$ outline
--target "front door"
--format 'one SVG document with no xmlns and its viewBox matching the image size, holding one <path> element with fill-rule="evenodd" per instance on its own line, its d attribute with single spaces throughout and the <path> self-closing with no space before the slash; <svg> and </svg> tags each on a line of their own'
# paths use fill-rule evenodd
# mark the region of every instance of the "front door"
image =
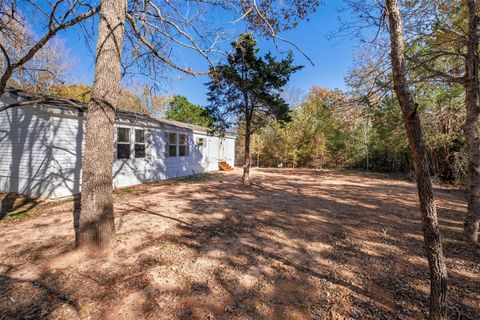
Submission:
<svg viewBox="0 0 480 320">
<path fill-rule="evenodd" d="M 218 157 L 219 161 L 223 161 L 225 160 L 224 147 L 224 139 L 220 139 L 218 151 Z"/>
</svg>

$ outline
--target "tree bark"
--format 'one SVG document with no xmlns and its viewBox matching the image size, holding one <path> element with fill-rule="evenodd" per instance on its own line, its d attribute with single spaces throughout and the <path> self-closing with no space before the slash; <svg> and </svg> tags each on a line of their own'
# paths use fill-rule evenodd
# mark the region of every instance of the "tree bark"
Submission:
<svg viewBox="0 0 480 320">
<path fill-rule="evenodd" d="M 468 186 L 468 211 L 465 220 L 465 225 L 464 229 L 466 240 L 472 243 L 478 243 L 480 218 L 480 138 L 477 128 L 480 112 L 478 102 L 479 95 L 478 56 L 479 43 L 477 5 L 476 0 L 468 0 L 467 5 L 469 16 L 467 43 L 467 53 L 465 61 L 465 79 L 464 83 L 465 93 L 465 102 L 467 114 L 465 126 L 465 132 L 468 150 L 468 173 L 469 177 Z"/>
<path fill-rule="evenodd" d="M 112 192 L 112 169 L 114 153 L 114 125 L 117 100 L 120 91 L 121 69 L 121 61 L 127 0 L 102 0 L 96 54 L 96 65 L 94 82 L 90 101 L 88 105 L 86 141 L 83 165 L 81 207 L 77 237 L 78 247 L 92 254 L 101 254 L 105 252 L 116 244 Z"/>
<path fill-rule="evenodd" d="M 242 183 L 247 184 L 251 184 L 250 176 L 251 158 L 250 148 L 251 138 L 251 122 L 250 117 L 247 116 L 246 119 L 245 141 L 244 152 L 244 163 L 243 170 Z"/>
<path fill-rule="evenodd" d="M 447 271 L 442 246 L 432 185 L 427 161 L 424 148 L 424 144 L 420 120 L 417 110 L 417 106 L 410 91 L 406 73 L 405 60 L 405 45 L 400 12 L 397 0 L 386 0 L 386 13 L 388 17 L 391 48 L 391 57 L 393 73 L 394 89 L 401 108 L 416 175 L 424 239 L 424 243 L 429 265 L 430 275 L 430 319 L 446 319 L 447 277 Z"/>
</svg>

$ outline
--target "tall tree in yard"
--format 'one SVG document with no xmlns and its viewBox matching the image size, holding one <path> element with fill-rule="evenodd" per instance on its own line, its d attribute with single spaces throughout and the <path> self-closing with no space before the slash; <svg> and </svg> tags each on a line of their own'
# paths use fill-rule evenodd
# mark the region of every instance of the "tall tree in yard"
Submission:
<svg viewBox="0 0 480 320">
<path fill-rule="evenodd" d="M 405 42 L 400 12 L 397 0 L 385 0 L 385 6 L 386 14 L 388 19 L 391 51 L 391 61 L 393 72 L 394 89 L 401 109 L 415 169 L 422 221 L 425 247 L 429 265 L 431 285 L 430 292 L 430 319 L 446 319 L 447 277 L 447 271 L 443 252 L 433 191 L 427 160 L 425 154 L 423 138 L 420 119 L 417 111 L 417 107 L 410 89 L 406 71 Z"/>
<path fill-rule="evenodd" d="M 102 252 L 115 244 L 115 232 L 112 190 L 112 170 L 114 151 L 113 147 L 115 111 L 120 90 L 122 52 L 127 0 L 103 0 L 101 5 L 96 54 L 96 65 L 94 82 L 88 107 L 86 140 L 83 166 L 81 208 L 77 241 L 79 247 L 93 253 Z"/>
<path fill-rule="evenodd" d="M 478 243 L 480 222 L 480 137 L 478 129 L 478 122 L 480 113 L 479 98 L 479 31 L 478 1 L 474 0 L 467 0 L 468 16 L 467 50 L 465 58 L 465 73 L 464 77 L 465 99 L 465 103 L 467 111 L 467 116 L 465 126 L 466 139 L 468 147 L 469 162 L 468 167 L 469 176 L 468 189 L 468 212 L 465 221 L 465 233 L 467 241 Z"/>
<path fill-rule="evenodd" d="M 233 53 L 229 54 L 227 64 L 212 68 L 210 74 L 212 80 L 208 83 L 209 89 L 210 112 L 214 114 L 226 124 L 237 121 L 244 122 L 245 128 L 244 162 L 242 182 L 250 185 L 250 177 L 249 172 L 251 165 L 250 145 L 252 132 L 259 127 L 263 120 L 269 117 L 274 117 L 279 120 L 290 120 L 288 106 L 280 94 L 282 89 L 287 83 L 291 75 L 302 67 L 292 65 L 293 61 L 291 54 L 285 59 L 278 61 L 272 56 L 268 54 L 263 58 L 257 56 L 259 50 L 256 46 L 256 42 L 251 34 L 243 34 L 233 44 Z"/>
</svg>

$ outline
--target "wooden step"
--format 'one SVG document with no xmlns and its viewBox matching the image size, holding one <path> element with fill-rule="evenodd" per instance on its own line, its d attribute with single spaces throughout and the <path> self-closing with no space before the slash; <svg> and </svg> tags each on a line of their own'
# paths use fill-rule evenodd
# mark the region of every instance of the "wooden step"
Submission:
<svg viewBox="0 0 480 320">
<path fill-rule="evenodd" d="M 234 169 L 226 162 L 223 161 L 218 163 L 219 169 L 219 170 L 224 171 L 231 171 Z"/>
</svg>

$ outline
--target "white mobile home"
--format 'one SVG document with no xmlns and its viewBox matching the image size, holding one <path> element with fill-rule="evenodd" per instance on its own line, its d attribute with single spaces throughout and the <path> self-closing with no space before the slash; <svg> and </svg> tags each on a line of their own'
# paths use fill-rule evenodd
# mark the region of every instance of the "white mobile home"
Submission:
<svg viewBox="0 0 480 320">
<path fill-rule="evenodd" d="M 0 107 L 16 105 L 0 113 L 0 191 L 21 193 L 27 195 L 57 198 L 69 196 L 80 193 L 83 146 L 84 144 L 86 106 L 78 101 L 58 99 L 41 95 L 31 94 L 17 90 L 8 90 L 0 99 Z M 222 136 L 210 134 L 207 128 L 169 120 L 152 118 L 146 115 L 119 110 L 116 116 L 115 131 L 115 159 L 113 167 L 113 179 L 114 187 L 122 187 L 160 180 L 219 170 L 219 163 L 225 162 L 233 167 L 235 136 L 230 133 Z"/>
</svg>

